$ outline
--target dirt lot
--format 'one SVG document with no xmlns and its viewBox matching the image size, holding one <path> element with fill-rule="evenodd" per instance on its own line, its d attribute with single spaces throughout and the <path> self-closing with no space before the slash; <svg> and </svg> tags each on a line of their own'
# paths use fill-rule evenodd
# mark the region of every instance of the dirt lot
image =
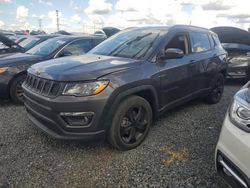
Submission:
<svg viewBox="0 0 250 188">
<path fill-rule="evenodd" d="M 226 185 L 216 173 L 214 169 L 214 151 L 226 110 L 234 93 L 240 88 L 241 84 L 235 83 L 226 86 L 222 101 L 216 105 L 209 105 L 205 104 L 201 101 L 193 101 L 169 111 L 165 115 L 155 122 L 145 142 L 139 148 L 125 152 L 121 152 L 111 149 L 107 143 L 96 143 L 88 144 L 84 143 L 59 141 L 48 137 L 30 125 L 29 126 L 24 107 L 20 106 L 16 106 L 8 102 L 0 102 L 0 187 L 102 187 L 167 187 L 171 188 L 184 187 L 219 187 L 223 188 L 227 187 Z"/>
</svg>

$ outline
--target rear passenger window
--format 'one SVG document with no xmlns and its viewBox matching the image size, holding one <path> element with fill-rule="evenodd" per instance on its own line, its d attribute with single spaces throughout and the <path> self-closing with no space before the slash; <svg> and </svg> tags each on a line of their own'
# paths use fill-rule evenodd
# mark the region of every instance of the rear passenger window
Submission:
<svg viewBox="0 0 250 188">
<path fill-rule="evenodd" d="M 192 43 L 192 52 L 202 52 L 207 51 L 211 49 L 210 42 L 207 34 L 201 33 L 191 33 Z"/>
</svg>

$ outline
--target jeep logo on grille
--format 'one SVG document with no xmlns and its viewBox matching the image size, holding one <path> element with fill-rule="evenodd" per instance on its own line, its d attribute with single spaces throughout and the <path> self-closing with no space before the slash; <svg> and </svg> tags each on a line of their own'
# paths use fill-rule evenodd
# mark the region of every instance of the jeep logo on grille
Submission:
<svg viewBox="0 0 250 188">
<path fill-rule="evenodd" d="M 38 71 L 37 71 L 34 73 L 38 76 L 42 73 Z"/>
</svg>

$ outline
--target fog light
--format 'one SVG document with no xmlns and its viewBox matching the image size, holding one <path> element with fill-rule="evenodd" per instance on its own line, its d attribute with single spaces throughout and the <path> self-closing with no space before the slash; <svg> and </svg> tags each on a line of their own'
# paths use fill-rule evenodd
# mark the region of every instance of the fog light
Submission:
<svg viewBox="0 0 250 188">
<path fill-rule="evenodd" d="M 73 127 L 83 127 L 89 125 L 93 118 L 94 114 L 93 112 L 62 112 L 64 113 L 60 113 L 60 114 L 62 118 L 67 124 L 68 126 Z"/>
</svg>

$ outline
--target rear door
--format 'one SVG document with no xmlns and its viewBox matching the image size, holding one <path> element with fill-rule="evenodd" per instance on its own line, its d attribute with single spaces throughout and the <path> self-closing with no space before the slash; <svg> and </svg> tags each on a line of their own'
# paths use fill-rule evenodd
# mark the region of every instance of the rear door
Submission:
<svg viewBox="0 0 250 188">
<path fill-rule="evenodd" d="M 213 48 L 211 45 L 210 39 L 209 38 L 209 34 L 204 32 L 190 32 L 191 42 L 191 55 L 190 53 L 191 60 L 190 64 L 188 67 L 188 71 L 191 79 L 190 92 L 195 93 L 193 94 L 198 93 L 203 90 L 204 90 L 209 87 L 208 84 L 208 80 L 209 74 L 208 65 L 212 65 L 213 68 L 213 59 L 216 54 L 213 54 Z"/>
</svg>

